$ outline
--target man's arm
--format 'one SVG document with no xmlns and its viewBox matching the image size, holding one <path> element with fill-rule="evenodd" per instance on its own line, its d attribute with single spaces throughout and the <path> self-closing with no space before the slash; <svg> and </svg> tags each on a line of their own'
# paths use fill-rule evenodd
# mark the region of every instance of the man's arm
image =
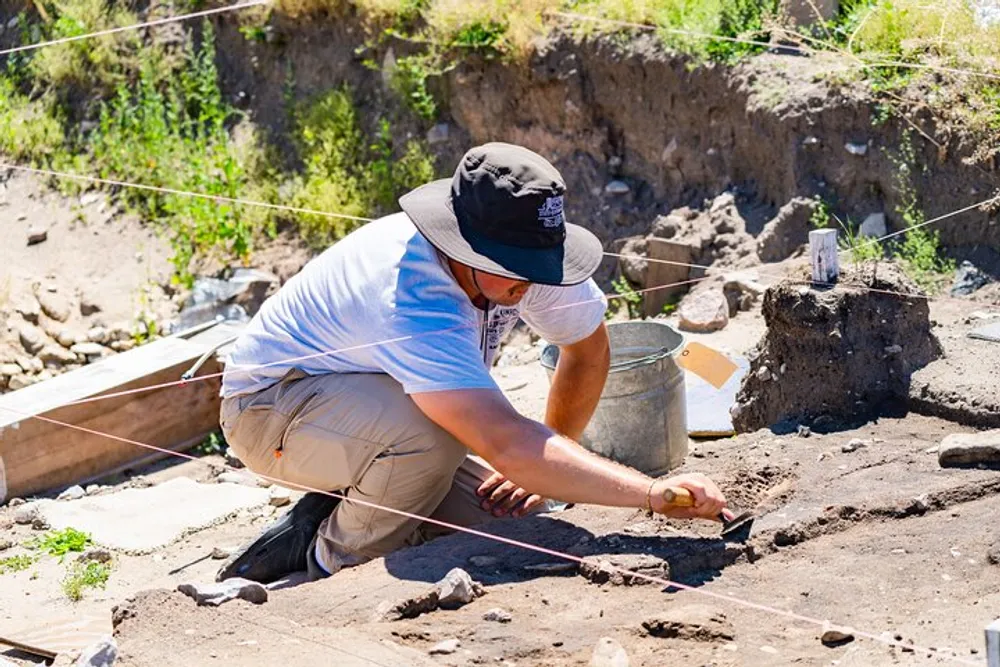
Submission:
<svg viewBox="0 0 1000 667">
<path fill-rule="evenodd" d="M 608 375 L 610 363 L 610 345 L 606 324 L 602 322 L 590 336 L 572 344 L 560 346 L 559 360 L 551 384 L 545 419 L 545 423 L 555 431 L 575 440 L 579 439 L 596 409 Z"/>
<path fill-rule="evenodd" d="M 651 478 L 635 470 L 603 458 L 586 450 L 574 441 L 553 431 L 550 427 L 526 418 L 518 413 L 499 390 L 475 389 L 412 394 L 413 400 L 427 416 L 492 465 L 513 483 L 536 494 L 566 502 L 640 508 L 645 507 L 649 496 L 653 511 L 680 518 L 714 518 L 725 506 L 725 500 L 716 486 L 703 475 L 685 475 L 659 480 L 651 487 Z M 691 491 L 695 499 L 694 508 L 672 508 L 663 501 L 663 492 L 669 486 L 680 486 Z"/>
</svg>

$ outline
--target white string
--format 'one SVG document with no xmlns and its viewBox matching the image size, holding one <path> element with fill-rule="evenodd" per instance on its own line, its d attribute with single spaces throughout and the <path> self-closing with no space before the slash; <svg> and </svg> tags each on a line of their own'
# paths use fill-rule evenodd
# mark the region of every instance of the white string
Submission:
<svg viewBox="0 0 1000 667">
<path fill-rule="evenodd" d="M 98 31 L 81 35 L 61 38 L 43 42 L 0 50 L 0 56 L 61 44 L 133 30 L 181 21 L 267 4 L 271 0 L 250 0 L 250 1 L 228 6 L 205 10 L 188 14 L 170 17 Z"/>
</svg>

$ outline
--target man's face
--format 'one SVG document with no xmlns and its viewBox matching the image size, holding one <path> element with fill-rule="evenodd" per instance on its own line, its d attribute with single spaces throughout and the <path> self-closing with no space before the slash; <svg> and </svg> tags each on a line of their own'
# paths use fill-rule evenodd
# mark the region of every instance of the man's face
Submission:
<svg viewBox="0 0 1000 667">
<path fill-rule="evenodd" d="M 512 306 L 518 304 L 523 298 L 531 284 L 530 282 L 511 279 L 502 277 L 476 270 L 474 275 L 479 288 L 485 297 L 492 303 L 504 306 Z"/>
</svg>

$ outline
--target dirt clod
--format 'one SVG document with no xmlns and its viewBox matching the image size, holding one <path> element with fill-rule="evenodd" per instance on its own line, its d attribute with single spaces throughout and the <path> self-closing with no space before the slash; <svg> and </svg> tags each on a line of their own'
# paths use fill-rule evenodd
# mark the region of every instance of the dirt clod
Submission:
<svg viewBox="0 0 1000 667">
<path fill-rule="evenodd" d="M 236 599 L 242 599 L 257 604 L 262 604 L 268 600 L 268 594 L 267 589 L 259 583 L 239 578 L 231 578 L 222 582 L 209 584 L 195 583 L 180 584 L 177 588 L 178 591 L 196 600 L 199 606 L 218 606 L 226 602 Z"/>
<path fill-rule="evenodd" d="M 906 402 L 911 374 L 942 354 L 940 344 L 931 332 L 928 303 L 896 264 L 880 263 L 848 270 L 841 278 L 842 289 L 826 290 L 813 288 L 795 281 L 786 281 L 766 290 L 762 309 L 768 328 L 764 338 L 751 354 L 751 366 L 731 411 L 737 432 L 748 432 L 786 422 L 795 423 L 825 417 L 834 425 L 837 420 L 852 422 L 880 413 L 894 402 Z M 885 348 L 898 345 L 903 352 L 887 354 Z M 761 369 L 768 369 L 767 379 L 762 379 Z M 899 295 L 913 294 L 919 298 L 908 299 Z M 872 289 L 850 289 L 849 284 Z"/>
<path fill-rule="evenodd" d="M 641 624 L 649 635 L 661 638 L 673 638 L 709 642 L 720 640 L 731 641 L 735 636 L 735 631 L 724 614 L 707 606 L 699 605 L 691 605 L 669 609 L 645 620 Z"/>
<path fill-rule="evenodd" d="M 939 462 L 943 467 L 951 466 L 985 464 L 1000 464 L 1000 429 L 972 434 L 952 434 L 945 437 L 941 444 L 938 452 Z"/>
</svg>

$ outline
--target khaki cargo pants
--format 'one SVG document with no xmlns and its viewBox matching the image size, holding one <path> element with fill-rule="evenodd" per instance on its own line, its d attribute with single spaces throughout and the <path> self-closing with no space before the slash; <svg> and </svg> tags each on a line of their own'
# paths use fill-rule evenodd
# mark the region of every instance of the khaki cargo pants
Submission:
<svg viewBox="0 0 1000 667">
<path fill-rule="evenodd" d="M 476 489 L 493 471 L 482 459 L 471 457 L 465 446 L 427 418 L 393 378 L 383 374 L 331 374 L 312 376 L 293 370 L 284 379 L 260 392 L 223 399 L 220 422 L 228 444 L 251 471 L 297 485 L 319 490 L 342 492 L 347 497 L 468 527 L 495 519 L 480 507 Z M 342 501 L 319 528 L 317 544 L 324 565 L 333 572 L 386 554 L 402 546 L 418 544 L 448 531 L 435 525 L 357 503 Z"/>
</svg>

